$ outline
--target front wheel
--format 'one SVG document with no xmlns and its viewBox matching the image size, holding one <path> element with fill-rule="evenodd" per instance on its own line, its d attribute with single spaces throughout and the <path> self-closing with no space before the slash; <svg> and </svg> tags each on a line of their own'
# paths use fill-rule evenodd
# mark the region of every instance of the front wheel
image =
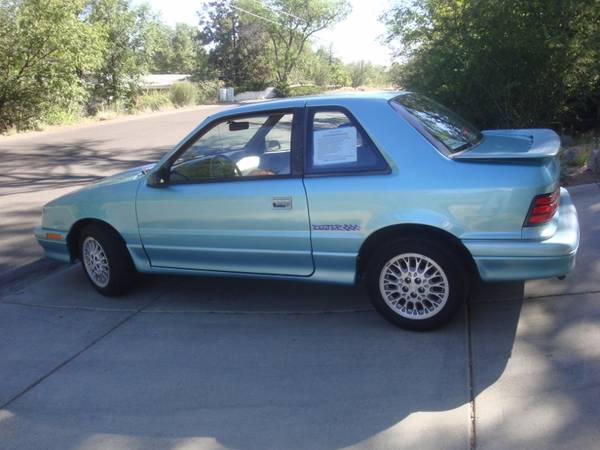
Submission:
<svg viewBox="0 0 600 450">
<path fill-rule="evenodd" d="M 106 296 L 115 296 L 126 292 L 131 286 L 135 278 L 136 272 L 130 256 L 121 238 L 113 231 L 100 225 L 90 224 L 83 229 L 79 237 L 79 253 L 85 275 L 97 291 Z"/>
<path fill-rule="evenodd" d="M 467 280 L 459 258 L 439 244 L 425 241 L 397 241 L 380 249 L 373 258 L 369 267 L 367 278 L 369 292 L 373 305 L 386 319 L 394 324 L 406 329 L 423 331 L 437 328 L 447 323 L 452 317 L 467 295 Z"/>
</svg>

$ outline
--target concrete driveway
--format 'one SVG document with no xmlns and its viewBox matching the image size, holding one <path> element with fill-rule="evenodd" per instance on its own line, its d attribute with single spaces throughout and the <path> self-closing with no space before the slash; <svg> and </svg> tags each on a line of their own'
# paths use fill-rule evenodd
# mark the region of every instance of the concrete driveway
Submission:
<svg viewBox="0 0 600 450">
<path fill-rule="evenodd" d="M 600 187 L 588 186 L 571 189 L 582 223 L 582 241 L 576 271 L 564 281 L 554 280 L 478 286 L 472 303 L 448 327 L 433 333 L 408 333 L 390 325 L 373 312 L 363 291 L 357 288 L 246 280 L 163 277 L 143 278 L 136 292 L 120 300 L 102 298 L 89 287 L 78 267 L 66 267 L 49 276 L 15 283 L 0 295 L 0 449 L 20 449 L 322 449 L 344 448 L 411 449 L 597 449 L 600 433 Z"/>
</svg>

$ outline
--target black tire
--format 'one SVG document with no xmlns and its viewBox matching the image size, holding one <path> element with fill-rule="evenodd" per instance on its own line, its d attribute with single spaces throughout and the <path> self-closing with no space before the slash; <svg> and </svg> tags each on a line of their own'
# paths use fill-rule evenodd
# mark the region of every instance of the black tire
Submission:
<svg viewBox="0 0 600 450">
<path fill-rule="evenodd" d="M 424 331 L 436 329 L 448 323 L 468 295 L 468 277 L 462 259 L 450 249 L 437 241 L 403 239 L 390 242 L 376 249 L 368 264 L 367 279 L 367 287 L 373 306 L 385 319 L 402 328 L 417 331 Z M 394 277 L 409 271 L 407 261 L 415 262 L 420 260 L 423 267 L 430 265 L 426 277 L 433 276 L 425 281 L 416 271 L 403 277 Z M 380 286 L 380 281 L 384 268 L 388 276 L 383 278 L 383 288 L 388 287 L 387 304 Z M 393 260 L 397 261 L 399 266 L 387 266 Z M 405 255 L 403 260 L 394 260 L 401 255 Z M 447 286 L 440 294 L 441 286 Z M 415 257 L 410 255 L 419 255 L 424 258 Z M 435 285 L 432 289 L 429 282 Z"/>
<path fill-rule="evenodd" d="M 129 253 L 121 237 L 113 230 L 108 227 L 97 224 L 90 224 L 83 228 L 78 238 L 79 255 L 84 273 L 94 288 L 103 295 L 108 296 L 118 296 L 128 291 L 134 283 L 137 274 Z M 108 266 L 108 274 L 106 283 L 99 281 L 91 272 L 90 263 L 86 264 L 86 260 L 84 254 L 84 245 L 90 238 L 90 245 L 95 245 L 94 241 L 99 245 L 106 258 Z"/>
</svg>

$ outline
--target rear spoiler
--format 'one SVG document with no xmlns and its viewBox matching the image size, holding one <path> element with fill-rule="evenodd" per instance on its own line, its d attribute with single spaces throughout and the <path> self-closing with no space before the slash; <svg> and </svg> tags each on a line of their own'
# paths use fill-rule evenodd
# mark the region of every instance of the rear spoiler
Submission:
<svg viewBox="0 0 600 450">
<path fill-rule="evenodd" d="M 552 158 L 556 157 L 560 148 L 560 138 L 553 130 L 547 129 L 508 129 L 504 130 L 486 130 L 482 132 L 483 137 L 479 144 L 451 156 L 456 160 L 500 160 L 504 159 L 517 160 L 524 160 L 548 158 Z"/>
</svg>

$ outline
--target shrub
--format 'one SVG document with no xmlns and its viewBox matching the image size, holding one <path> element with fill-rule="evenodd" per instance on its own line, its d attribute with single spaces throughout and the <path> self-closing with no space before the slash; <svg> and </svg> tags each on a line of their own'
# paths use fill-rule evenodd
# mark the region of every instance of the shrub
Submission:
<svg viewBox="0 0 600 450">
<path fill-rule="evenodd" d="M 62 108 L 68 111 L 69 102 L 82 101 L 85 96 L 85 84 L 80 74 L 93 72 L 99 62 L 102 45 L 95 45 L 100 31 L 89 25 L 83 17 L 84 1 L 47 1 L 0 0 L 0 84 L 0 132 L 9 129 L 25 130 L 38 127 L 43 120 L 60 121 L 62 113 L 56 112 Z"/>
<path fill-rule="evenodd" d="M 74 104 L 69 106 L 60 106 L 58 105 L 50 106 L 48 110 L 42 115 L 41 120 L 45 125 L 55 125 L 72 124 L 81 120 L 85 115 L 82 107 L 78 105 Z"/>
<path fill-rule="evenodd" d="M 169 93 L 165 92 L 159 92 L 155 91 L 144 94 L 136 98 L 135 103 L 134 110 L 142 112 L 147 111 L 159 111 L 163 109 L 167 108 L 173 105 Z"/>
<path fill-rule="evenodd" d="M 268 86 L 269 88 L 269 83 L 264 81 L 250 81 L 235 87 L 235 92 L 239 92 L 258 91 L 264 91 Z"/>
<path fill-rule="evenodd" d="M 587 162 L 591 152 L 590 150 L 583 150 L 579 152 L 578 152 L 574 158 L 573 163 L 573 165 L 577 167 L 581 167 L 585 166 Z"/>
<path fill-rule="evenodd" d="M 291 93 L 291 89 L 288 83 L 276 83 L 275 87 L 276 91 L 278 97 L 288 97 L 292 96 Z"/>
<path fill-rule="evenodd" d="M 94 116 L 96 120 L 102 121 L 111 120 L 121 115 L 129 113 L 127 109 L 122 102 L 115 102 L 108 104 L 104 104 L 97 108 L 96 112 Z"/>
<path fill-rule="evenodd" d="M 289 87 L 287 90 L 287 96 L 290 97 L 303 96 L 319 94 L 323 92 L 323 89 L 320 87 L 312 85 L 305 86 L 301 86 Z"/>
<path fill-rule="evenodd" d="M 219 88 L 220 88 L 220 82 L 217 80 L 205 80 L 197 83 L 197 91 L 198 91 L 196 100 L 198 104 L 214 103 L 217 101 Z"/>
<path fill-rule="evenodd" d="M 171 101 L 176 107 L 182 107 L 195 104 L 198 94 L 198 90 L 196 86 L 190 82 L 184 81 L 175 83 L 171 87 L 169 93 Z"/>
</svg>

